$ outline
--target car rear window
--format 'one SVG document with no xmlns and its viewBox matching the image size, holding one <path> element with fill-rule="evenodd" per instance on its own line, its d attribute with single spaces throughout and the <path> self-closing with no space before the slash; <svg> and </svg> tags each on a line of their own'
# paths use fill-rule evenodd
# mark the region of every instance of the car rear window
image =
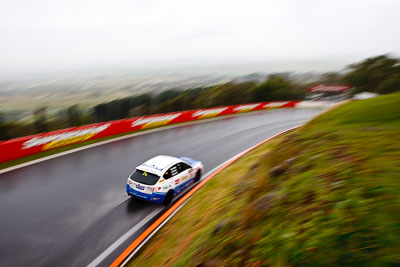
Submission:
<svg viewBox="0 0 400 267">
<path fill-rule="evenodd" d="M 156 184 L 156 183 L 160 177 L 151 173 L 146 172 L 139 170 L 135 170 L 130 177 L 131 180 L 144 184 L 148 185 L 152 185 Z"/>
</svg>

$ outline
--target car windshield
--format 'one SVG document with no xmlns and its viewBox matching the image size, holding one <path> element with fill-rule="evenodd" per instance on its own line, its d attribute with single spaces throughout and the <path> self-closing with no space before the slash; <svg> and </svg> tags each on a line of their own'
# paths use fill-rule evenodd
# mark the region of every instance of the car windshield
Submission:
<svg viewBox="0 0 400 267">
<path fill-rule="evenodd" d="M 148 185 L 152 185 L 156 184 L 156 183 L 160 177 L 151 173 L 146 172 L 139 170 L 135 170 L 130 177 L 131 180 L 144 184 Z"/>
</svg>

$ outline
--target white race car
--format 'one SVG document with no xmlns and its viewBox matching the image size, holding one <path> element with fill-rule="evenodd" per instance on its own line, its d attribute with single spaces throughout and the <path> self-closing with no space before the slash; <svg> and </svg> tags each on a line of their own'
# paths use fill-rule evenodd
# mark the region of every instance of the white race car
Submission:
<svg viewBox="0 0 400 267">
<path fill-rule="evenodd" d="M 201 162 L 187 157 L 176 157 L 160 155 L 149 160 L 137 167 L 127 180 L 126 190 L 128 195 L 151 202 L 162 203 L 169 206 L 174 196 L 191 183 L 192 181 L 197 182 L 200 180 L 204 167 Z"/>
</svg>

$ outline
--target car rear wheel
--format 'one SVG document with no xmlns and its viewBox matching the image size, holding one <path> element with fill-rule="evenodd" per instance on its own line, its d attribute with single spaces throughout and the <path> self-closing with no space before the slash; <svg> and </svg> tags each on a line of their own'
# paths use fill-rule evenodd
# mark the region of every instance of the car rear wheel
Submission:
<svg viewBox="0 0 400 267">
<path fill-rule="evenodd" d="M 201 176 L 201 171 L 199 171 L 201 170 L 197 171 L 194 181 L 194 182 L 198 182 L 200 180 Z"/>
<path fill-rule="evenodd" d="M 166 195 L 163 203 L 165 206 L 169 206 L 171 204 L 173 197 L 173 192 L 171 189 Z"/>
</svg>

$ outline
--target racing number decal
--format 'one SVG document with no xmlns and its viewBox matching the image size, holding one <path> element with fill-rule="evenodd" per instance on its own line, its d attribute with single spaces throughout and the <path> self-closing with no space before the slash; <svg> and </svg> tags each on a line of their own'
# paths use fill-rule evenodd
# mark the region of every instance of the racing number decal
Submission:
<svg viewBox="0 0 400 267">
<path fill-rule="evenodd" d="M 176 166 L 175 166 L 171 168 L 171 172 L 172 176 L 174 176 L 178 174 L 178 171 Z"/>
</svg>

